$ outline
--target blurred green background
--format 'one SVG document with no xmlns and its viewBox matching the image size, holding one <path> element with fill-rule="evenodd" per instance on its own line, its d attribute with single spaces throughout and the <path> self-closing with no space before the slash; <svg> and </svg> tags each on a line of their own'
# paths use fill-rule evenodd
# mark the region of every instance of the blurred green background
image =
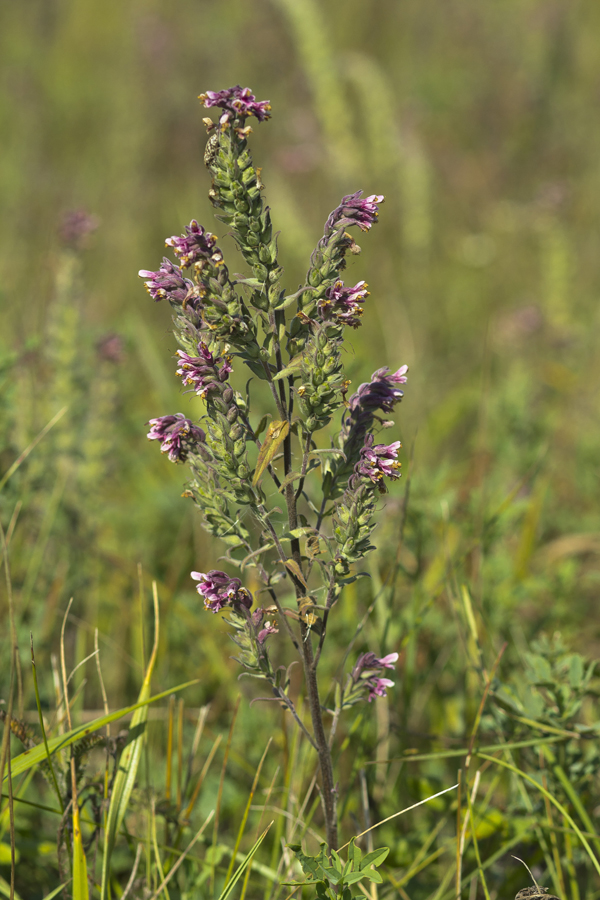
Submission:
<svg viewBox="0 0 600 900">
<path fill-rule="evenodd" d="M 1 276 L 3 380 L 2 471 L 62 406 L 70 409 L 5 488 L 1 501 L 4 528 L 21 500 L 13 547 L 15 594 L 25 636 L 31 627 L 42 647 L 49 646 L 68 597 L 88 631 L 97 620 L 108 639 L 117 632 L 135 656 L 137 564 L 159 581 L 163 603 L 183 609 L 187 628 L 199 642 L 205 628 L 187 573 L 215 562 L 216 554 L 179 492 L 186 473 L 168 464 L 146 440 L 144 423 L 152 416 L 192 408 L 174 379 L 168 310 L 149 301 L 136 270 L 158 267 L 165 237 L 179 232 L 192 217 L 215 229 L 201 157 L 205 138 L 198 92 L 239 83 L 272 100 L 273 119 L 256 129 L 251 141 L 280 236 L 289 290 L 300 282 L 326 216 L 343 194 L 358 189 L 387 195 L 378 225 L 365 239 L 348 277 L 367 278 L 371 292 L 362 329 L 349 335 L 348 369 L 355 387 L 380 365 L 410 364 L 410 380 L 401 412 L 401 437 L 414 456 L 412 469 L 414 521 L 406 541 L 423 574 L 432 563 L 443 521 L 466 541 L 513 491 L 503 545 L 490 562 L 484 551 L 467 560 L 479 606 L 507 626 L 509 616 L 528 617 L 533 627 L 567 627 L 593 652 L 600 634 L 596 611 L 600 432 L 597 421 L 599 236 L 600 122 L 596 110 L 600 84 L 599 7 L 592 2 L 425 2 L 370 0 L 182 0 L 176 5 L 146 0 L 30 0 L 2 7 L 0 125 Z M 78 286 L 62 288 L 57 226 L 64 212 L 83 207 L 101 223 L 83 256 Z M 130 680 L 124 650 L 111 665 L 115 689 Z"/>
<path fill-rule="evenodd" d="M 450 515 L 476 527 L 483 509 L 501 501 L 534 466 L 543 471 L 537 492 L 523 484 L 517 504 L 529 521 L 531 537 L 510 536 L 505 564 L 519 571 L 509 590 L 525 603 L 523 613 L 544 621 L 561 614 L 560 597 L 537 607 L 529 601 L 541 591 L 531 564 L 549 541 L 567 584 L 569 625 L 594 646 L 598 638 L 593 557 L 598 551 L 598 451 L 597 392 L 600 355 L 596 354 L 600 162 L 598 6 L 591 2 L 438 3 L 355 0 L 238 0 L 162 2 L 29 0 L 2 8 L 0 128 L 3 135 L 0 163 L 2 347 L 5 364 L 2 462 L 4 470 L 61 406 L 70 405 L 65 417 L 8 486 L 2 499 L 5 529 L 20 496 L 23 502 L 14 541 L 28 544 L 14 575 L 17 592 L 25 584 L 29 614 L 44 644 L 70 594 L 87 624 L 103 609 L 106 629 L 129 627 L 137 564 L 160 581 L 164 603 L 190 591 L 189 568 L 210 564 L 214 552 L 177 490 L 185 477 L 146 442 L 144 423 L 151 417 L 191 406 L 179 393 L 171 357 L 175 348 L 166 307 L 150 302 L 136 274 L 139 268 L 158 268 L 165 236 L 179 232 L 192 216 L 215 228 L 201 156 L 205 138 L 198 92 L 241 82 L 272 101 L 273 119 L 256 129 L 251 142 L 277 226 L 290 290 L 300 282 L 325 218 L 342 194 L 358 189 L 387 195 L 378 227 L 365 237 L 351 277 L 368 279 L 371 292 L 363 327 L 349 336 L 348 368 L 355 387 L 380 365 L 410 363 L 411 373 L 400 425 L 405 448 L 414 447 L 413 475 L 420 499 L 430 498 L 429 528 L 446 500 Z M 57 222 L 71 208 L 84 208 L 101 222 L 85 255 L 76 302 L 57 300 Z M 73 471 L 61 476 L 54 448 L 62 433 Z M 562 549 L 551 542 L 573 531 L 588 537 Z M 114 332 L 123 344 L 103 353 L 101 341 Z M 571 569 L 584 570 L 576 588 Z"/>
<path fill-rule="evenodd" d="M 401 681 L 391 712 L 401 743 L 415 732 L 463 735 L 470 715 L 462 669 L 448 661 L 460 626 L 452 597 L 456 585 L 466 582 L 491 655 L 508 639 L 508 663 L 540 632 L 558 630 L 591 657 L 598 654 L 600 431 L 598 422 L 600 239 L 600 6 L 592 0 L 446 0 L 131 0 L 23 0 L 0 9 L 0 275 L 2 382 L 1 473 L 5 471 L 59 409 L 69 409 L 2 490 L 0 512 L 11 537 L 11 568 L 22 649 L 32 630 L 46 672 L 68 598 L 74 596 L 69 652 L 78 660 L 91 651 L 97 625 L 109 699 L 114 707 L 138 695 L 140 647 L 138 562 L 147 586 L 156 577 L 166 624 L 158 670 L 161 687 L 201 675 L 188 703 L 212 702 L 226 713 L 240 687 L 226 636 L 214 618 L 202 615 L 188 571 L 218 565 L 219 554 L 181 494 L 186 472 L 168 463 L 146 439 L 144 423 L 153 416 L 195 409 L 179 392 L 168 308 L 150 301 L 136 271 L 158 268 L 166 236 L 180 233 L 192 216 L 223 237 L 208 201 L 200 91 L 241 83 L 272 103 L 272 121 L 253 127 L 252 150 L 266 187 L 290 291 L 300 283 L 327 216 L 344 194 L 360 189 L 387 196 L 376 228 L 359 239 L 364 253 L 352 262 L 346 281 L 367 279 L 371 291 L 361 329 L 349 335 L 347 365 L 354 389 L 379 366 L 409 364 L 410 376 L 399 418 L 405 480 L 392 490 L 372 580 L 350 595 L 339 625 L 341 647 L 395 559 L 403 490 L 410 475 L 411 493 L 394 595 L 366 636 L 375 650 L 384 631 L 389 648 L 402 646 Z M 62 215 L 72 208 L 85 208 L 100 222 L 79 262 L 64 256 L 56 233 Z M 92 676 L 77 703 L 89 709 L 102 705 Z M 221 242 L 234 273 L 236 248 L 226 236 Z M 434 687 L 427 675 L 436 665 L 446 681 Z M 2 655 L 8 659 L 7 629 L 1 628 Z M 4 594 L 0 602 L 2 622 L 8 621 Z"/>
</svg>

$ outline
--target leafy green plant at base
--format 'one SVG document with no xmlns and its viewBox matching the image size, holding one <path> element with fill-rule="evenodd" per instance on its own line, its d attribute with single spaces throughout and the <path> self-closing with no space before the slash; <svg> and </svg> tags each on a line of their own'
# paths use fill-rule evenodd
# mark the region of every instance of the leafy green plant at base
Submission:
<svg viewBox="0 0 600 900">
<path fill-rule="evenodd" d="M 315 885 L 316 897 L 323 898 L 349 900 L 353 895 L 350 886 L 364 880 L 381 885 L 383 878 L 376 868 L 383 863 L 390 851 L 386 847 L 375 850 L 363 855 L 353 839 L 350 843 L 347 861 L 343 861 L 335 849 L 329 855 L 327 845 L 323 843 L 319 854 L 312 856 L 306 854 L 300 844 L 289 844 L 289 848 L 293 851 L 309 880 L 304 882 L 284 882 L 288 886 L 305 885 Z"/>
</svg>

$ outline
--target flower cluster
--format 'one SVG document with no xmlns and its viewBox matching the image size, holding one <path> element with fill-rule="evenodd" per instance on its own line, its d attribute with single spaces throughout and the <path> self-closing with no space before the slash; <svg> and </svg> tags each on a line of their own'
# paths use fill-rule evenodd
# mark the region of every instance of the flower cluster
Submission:
<svg viewBox="0 0 600 900">
<path fill-rule="evenodd" d="M 259 608 L 252 613 L 252 623 L 255 629 L 257 629 L 256 638 L 260 645 L 264 645 L 265 642 L 268 636 L 280 632 L 274 620 L 270 619 L 263 621 L 266 614 L 266 610 Z"/>
<path fill-rule="evenodd" d="M 398 478 L 401 465 L 397 460 L 398 450 L 401 446 L 401 441 L 396 441 L 389 445 L 380 444 L 373 446 L 374 442 L 373 434 L 368 434 L 354 470 L 356 476 L 367 478 L 375 484 L 379 485 L 385 475 L 394 480 Z"/>
<path fill-rule="evenodd" d="M 243 119 L 253 116 L 261 122 L 270 118 L 271 105 L 269 101 L 257 101 L 255 96 L 249 88 L 243 88 L 239 85 L 216 92 L 208 91 L 198 96 L 205 108 L 219 107 L 224 110 L 219 121 L 222 127 L 227 125 L 232 119 Z"/>
<path fill-rule="evenodd" d="M 368 699 L 370 703 L 377 696 L 386 697 L 386 688 L 394 686 L 394 682 L 387 678 L 381 677 L 382 669 L 393 669 L 399 655 L 395 652 L 389 654 L 382 658 L 377 658 L 373 652 L 367 652 L 359 657 L 349 677 L 348 689 L 345 698 L 347 704 L 353 693 L 362 692 L 368 689 L 369 693 Z"/>
<path fill-rule="evenodd" d="M 211 570 L 207 573 L 191 572 L 191 578 L 198 582 L 197 591 L 203 597 L 205 608 L 215 613 L 227 606 L 233 607 L 242 606 L 249 610 L 253 602 L 253 598 L 249 591 L 242 587 L 240 579 L 231 577 L 219 570 Z"/>
<path fill-rule="evenodd" d="M 87 238 L 98 226 L 99 222 L 95 216 L 89 214 L 83 209 L 78 209 L 67 212 L 63 217 L 59 227 L 59 235 L 62 242 L 67 246 L 75 250 L 79 250 L 85 247 Z"/>
<path fill-rule="evenodd" d="M 148 424 L 152 427 L 147 436 L 150 440 L 161 440 L 161 453 L 168 453 L 169 459 L 174 462 L 184 462 L 190 453 L 197 449 L 198 445 L 204 443 L 206 436 L 204 431 L 189 420 L 182 413 L 169 415 L 151 419 Z"/>
<path fill-rule="evenodd" d="M 398 440 L 390 445 L 374 445 L 374 435 L 368 433 L 353 471 L 348 480 L 347 487 L 335 509 L 334 516 L 334 537 L 339 546 L 335 561 L 336 572 L 344 576 L 349 570 L 350 565 L 365 556 L 372 548 L 370 538 L 373 527 L 372 520 L 376 504 L 374 486 L 383 494 L 386 490 L 383 481 L 384 476 L 397 480 L 401 463 L 397 461 L 398 450 L 401 445 Z"/>
<path fill-rule="evenodd" d="M 139 277 L 146 279 L 145 286 L 152 299 L 157 302 L 163 299 L 167 299 L 175 305 L 184 305 L 192 298 L 197 297 L 198 293 L 193 282 L 185 278 L 180 267 L 173 263 L 165 256 L 158 271 L 139 270 Z"/>
<path fill-rule="evenodd" d="M 193 357 L 179 349 L 176 354 L 180 357 L 179 367 L 175 373 L 181 377 L 183 385 L 191 385 L 196 394 L 204 398 L 209 390 L 218 390 L 219 384 L 225 382 L 233 370 L 230 363 L 230 357 L 214 357 L 205 343 L 199 342 L 198 347 L 199 356 Z"/>
<path fill-rule="evenodd" d="M 378 208 L 384 201 L 384 195 L 371 195 L 362 199 L 362 190 L 353 194 L 343 197 L 341 203 L 328 217 L 325 228 L 325 235 L 331 234 L 337 230 L 355 225 L 363 231 L 368 231 L 376 221 L 378 217 Z"/>
<path fill-rule="evenodd" d="M 166 246 L 170 246 L 184 268 L 188 267 L 210 258 L 214 265 L 223 265 L 223 256 L 219 248 L 215 250 L 216 236 L 206 231 L 196 220 L 192 220 L 189 226 L 185 226 L 186 235 L 178 236 L 172 236 L 165 241 Z"/>
<path fill-rule="evenodd" d="M 277 305 L 282 295 L 278 285 L 282 270 L 277 261 L 277 239 L 273 235 L 269 207 L 263 204 L 259 173 L 254 167 L 246 139 L 248 128 L 230 127 L 232 118 L 239 121 L 252 114 L 262 121 L 268 118 L 269 101 L 257 101 L 247 88 L 243 90 L 238 86 L 221 92 L 209 92 L 201 97 L 206 106 L 222 106 L 225 111 L 220 119 L 221 131 L 209 137 L 205 154 L 205 162 L 213 177 L 209 198 L 220 211 L 220 218 L 231 226 L 233 235 L 245 260 L 251 267 L 258 286 L 252 293 L 249 303 L 258 309 L 266 310 Z M 256 367 L 251 367 L 258 374 Z"/>
<path fill-rule="evenodd" d="M 403 397 L 403 391 L 395 386 L 407 382 L 406 374 L 408 367 L 404 364 L 396 372 L 390 374 L 389 367 L 380 368 L 372 374 L 370 382 L 361 384 L 357 392 L 353 394 L 348 403 L 349 413 L 357 418 L 374 410 L 379 409 L 388 412 L 392 411 L 394 407 Z"/>
<path fill-rule="evenodd" d="M 408 367 L 404 365 L 391 374 L 388 367 L 381 368 L 372 374 L 370 382 L 361 384 L 359 388 L 349 399 L 346 413 L 343 418 L 339 441 L 340 448 L 344 451 L 348 465 L 353 467 L 357 460 L 367 433 L 372 427 L 375 420 L 377 411 L 391 412 L 396 404 L 401 401 L 404 392 L 397 386 L 406 383 Z"/>
<path fill-rule="evenodd" d="M 352 288 L 345 288 L 340 279 L 340 274 L 346 266 L 346 253 L 359 254 L 360 249 L 346 229 L 355 225 L 365 232 L 377 221 L 378 207 L 384 200 L 383 195 L 372 195 L 362 200 L 360 191 L 343 198 L 340 204 L 329 216 L 325 224 L 324 233 L 312 254 L 306 281 L 307 288 L 303 290 L 298 302 L 300 312 L 309 317 L 314 316 L 317 311 L 326 318 L 332 318 L 340 325 L 350 325 L 357 328 L 362 310 L 358 304 L 367 296 L 366 285 L 363 281 Z M 298 318 L 291 324 L 289 349 L 293 354 L 303 351 L 308 335 L 308 329 L 305 319 Z"/>
<path fill-rule="evenodd" d="M 363 313 L 363 309 L 360 304 L 369 296 L 366 281 L 361 281 L 352 287 L 346 287 L 343 281 L 339 280 L 326 289 L 324 297 L 319 299 L 317 303 L 319 312 L 325 320 L 332 319 L 340 325 L 347 325 L 356 328 L 360 325 L 360 319 Z"/>
</svg>

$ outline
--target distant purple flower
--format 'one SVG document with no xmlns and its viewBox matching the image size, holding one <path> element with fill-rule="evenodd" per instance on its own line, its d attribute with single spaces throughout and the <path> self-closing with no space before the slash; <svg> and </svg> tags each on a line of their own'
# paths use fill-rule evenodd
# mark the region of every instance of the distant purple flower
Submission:
<svg viewBox="0 0 600 900">
<path fill-rule="evenodd" d="M 351 673 L 351 678 L 355 685 L 362 683 L 365 687 L 369 689 L 369 703 L 376 696 L 386 696 L 386 688 L 394 686 L 394 682 L 386 678 L 378 677 L 381 669 L 388 668 L 393 669 L 398 659 L 398 653 L 391 653 L 382 658 L 377 658 L 374 653 L 368 652 L 359 657 Z"/>
<path fill-rule="evenodd" d="M 67 212 L 63 217 L 59 229 L 59 234 L 61 239 L 64 244 L 75 249 L 82 249 L 85 245 L 87 237 L 98 227 L 99 221 L 95 216 L 89 214 L 83 209 L 77 209 Z"/>
<path fill-rule="evenodd" d="M 161 440 L 161 453 L 168 453 L 169 459 L 174 462 L 185 461 L 195 445 L 205 441 L 205 432 L 199 427 L 195 425 L 181 413 L 173 415 L 169 415 L 151 419 L 148 424 L 152 426 L 147 436 L 149 440 Z"/>
<path fill-rule="evenodd" d="M 188 300 L 194 293 L 195 286 L 191 281 L 183 277 L 181 268 L 173 264 L 169 259 L 165 257 L 158 271 L 140 270 L 138 274 L 140 278 L 148 279 L 145 283 L 146 288 L 151 297 L 157 302 L 166 298 L 176 303 L 181 304 Z"/>
<path fill-rule="evenodd" d="M 280 632 L 275 622 L 271 620 L 267 620 L 264 624 L 264 627 L 257 633 L 257 640 L 259 644 L 263 645 L 268 636 Z M 252 612 L 252 622 L 256 629 L 261 625 L 266 611 L 260 608 Z"/>
<path fill-rule="evenodd" d="M 271 106 L 269 101 L 257 101 L 254 95 L 249 88 L 243 88 L 238 84 L 237 86 L 216 92 L 210 91 L 203 93 L 199 97 L 205 108 L 220 107 L 225 111 L 220 118 L 220 125 L 225 125 L 233 118 L 244 119 L 252 115 L 261 122 L 269 118 Z"/>
<path fill-rule="evenodd" d="M 223 257 L 220 250 L 214 250 L 217 238 L 200 226 L 196 220 L 192 220 L 189 226 L 185 226 L 186 235 L 179 236 L 172 236 L 165 241 L 166 245 L 171 247 L 185 269 L 201 259 L 207 259 L 212 257 L 215 265 L 223 264 Z"/>
<path fill-rule="evenodd" d="M 211 570 L 207 573 L 191 572 L 191 578 L 199 582 L 196 589 L 203 598 L 205 608 L 215 613 L 226 606 L 242 605 L 248 609 L 252 607 L 253 599 L 249 591 L 242 587 L 240 579 L 231 577 L 219 570 Z"/>
<path fill-rule="evenodd" d="M 229 374 L 233 371 L 228 357 L 213 357 L 206 344 L 198 343 L 199 357 L 192 357 L 182 350 L 176 351 L 181 360 L 176 374 L 182 377 L 183 384 L 189 384 L 198 395 L 204 398 L 210 390 L 217 390 L 219 382 L 223 384 L 228 378 Z"/>
<path fill-rule="evenodd" d="M 368 231 L 378 218 L 378 206 L 384 202 L 384 195 L 371 195 L 365 198 L 361 198 L 362 190 L 353 194 L 343 197 L 341 203 L 328 217 L 325 227 L 325 235 L 330 234 L 337 230 L 355 225 L 364 231 Z"/>
<path fill-rule="evenodd" d="M 345 287 L 343 281 L 339 280 L 325 291 L 325 298 L 318 302 L 319 309 L 325 319 L 333 318 L 340 324 L 348 325 L 357 328 L 360 324 L 360 318 L 364 310 L 360 305 L 369 295 L 366 282 L 362 281 L 351 287 Z"/>
<path fill-rule="evenodd" d="M 396 461 L 401 444 L 399 440 L 389 445 L 381 444 L 373 446 L 373 435 L 369 434 L 361 451 L 359 460 L 354 469 L 355 474 L 368 478 L 375 484 L 379 483 L 384 476 L 396 479 L 400 476 L 397 471 L 400 467 L 400 463 Z"/>
</svg>

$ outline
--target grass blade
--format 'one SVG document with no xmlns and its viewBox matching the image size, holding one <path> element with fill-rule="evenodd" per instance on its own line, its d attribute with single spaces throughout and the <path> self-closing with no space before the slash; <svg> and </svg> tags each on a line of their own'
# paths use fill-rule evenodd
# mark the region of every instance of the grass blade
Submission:
<svg viewBox="0 0 600 900">
<path fill-rule="evenodd" d="M 144 742 L 145 731 L 148 715 L 148 705 L 142 705 L 134 712 L 129 729 L 129 738 L 121 756 L 117 773 L 114 781 L 106 823 L 102 869 L 101 896 L 102 900 L 107 896 L 110 862 L 117 834 L 121 827 L 135 782 Z M 154 581 L 153 586 L 155 626 L 154 644 L 137 703 L 144 703 L 150 698 L 151 678 L 157 654 L 159 637 L 159 616 L 156 584 Z"/>
<path fill-rule="evenodd" d="M 139 709 L 198 683 L 199 679 L 194 679 L 169 689 L 142 701 L 114 712 L 109 715 L 100 717 L 85 725 L 81 725 L 64 734 L 56 736 L 48 741 L 48 749 L 51 754 L 63 749 L 114 721 Z M 27 771 L 31 766 L 39 764 L 47 758 L 45 745 L 41 744 L 29 750 L 25 751 L 14 758 L 12 762 L 12 773 L 13 777 Z"/>
<path fill-rule="evenodd" d="M 265 830 L 259 837 L 238 868 L 232 878 L 219 897 L 218 900 L 225 900 L 230 894 L 239 879 L 251 862 L 253 857 L 259 848 L 270 829 L 273 823 L 272 821 Z"/>
<path fill-rule="evenodd" d="M 75 801 L 73 804 L 73 900 L 89 900 L 89 888 L 87 874 L 87 864 L 82 839 L 80 826 L 79 811 L 78 805 Z"/>
<path fill-rule="evenodd" d="M 566 820 L 574 831 L 585 849 L 596 871 L 600 874 L 600 864 L 584 835 L 562 804 L 557 800 L 534 779 L 525 772 L 519 769 L 515 766 L 503 760 L 481 753 L 477 753 L 478 757 L 482 758 L 501 766 L 511 771 L 525 780 L 533 786 L 556 807 L 561 814 Z"/>
</svg>

